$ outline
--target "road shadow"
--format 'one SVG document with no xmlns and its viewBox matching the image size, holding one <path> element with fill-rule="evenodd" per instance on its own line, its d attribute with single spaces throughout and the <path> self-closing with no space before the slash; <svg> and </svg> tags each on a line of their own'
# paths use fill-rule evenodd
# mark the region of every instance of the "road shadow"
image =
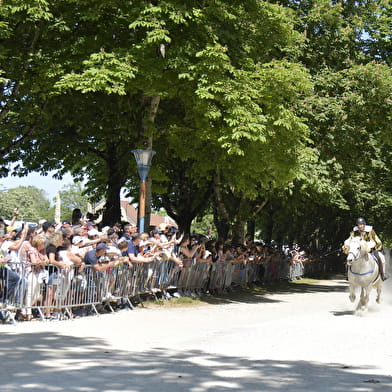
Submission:
<svg viewBox="0 0 392 392">
<path fill-rule="evenodd" d="M 324 284 L 302 283 L 300 281 L 295 283 L 286 283 L 273 288 L 271 291 L 278 293 L 302 293 L 306 294 L 311 293 L 339 292 L 347 292 L 348 286 L 346 281 L 334 281 L 334 284 L 322 285 Z"/>
<path fill-rule="evenodd" d="M 227 293 L 210 297 L 203 297 L 198 300 L 214 305 L 234 303 L 246 303 L 250 304 L 265 303 L 277 303 L 283 301 L 270 298 L 270 294 L 278 293 L 279 294 L 301 293 L 306 294 L 315 293 L 338 292 L 348 292 L 348 285 L 346 280 L 333 280 L 334 284 L 325 285 L 316 283 L 301 283 L 301 281 L 293 282 L 282 282 L 264 285 L 255 285 L 254 287 L 246 289 L 237 289 L 232 292 Z"/>
<path fill-rule="evenodd" d="M 232 287 L 223 293 L 215 293 L 212 295 L 193 298 L 188 297 L 184 303 L 184 299 L 171 299 L 171 305 L 175 305 L 178 301 L 178 305 L 185 305 L 194 302 L 200 302 L 212 305 L 225 305 L 235 303 L 253 304 L 268 303 L 280 303 L 285 301 L 275 298 L 271 298 L 271 294 L 289 294 L 291 293 L 296 294 L 300 293 L 302 294 L 336 292 L 348 292 L 347 280 L 330 279 L 335 284 L 322 285 L 316 280 L 310 283 L 305 280 L 301 284 L 301 281 L 291 282 L 285 281 L 269 284 L 255 284 L 250 288 Z M 147 307 L 151 304 L 156 306 L 156 301 L 147 300 L 143 300 L 143 305 Z M 158 305 L 164 305 L 166 300 L 161 299 Z M 135 302 L 134 305 L 140 305 L 140 302 Z"/>
<path fill-rule="evenodd" d="M 232 303 L 245 303 L 249 304 L 268 303 L 279 303 L 283 301 L 268 297 L 269 292 L 261 287 L 262 288 L 247 289 L 243 289 L 236 291 L 224 294 L 211 296 L 212 297 L 202 297 L 198 300 L 213 305 L 224 305 Z"/>
<path fill-rule="evenodd" d="M 271 392 L 287 390 L 291 392 L 316 391 L 320 392 L 373 391 L 384 391 L 392 389 L 392 376 L 378 375 L 376 369 L 365 367 L 351 367 L 346 364 L 333 363 L 325 364 L 301 360 L 296 361 L 280 360 L 253 360 L 242 357 L 213 354 L 199 350 L 185 351 L 169 351 L 163 347 L 139 353 L 113 349 L 102 340 L 93 338 L 79 338 L 53 333 L 49 335 L 41 333 L 4 333 L 0 336 L 1 354 L 1 363 L 0 372 L 2 392 L 28 391 L 33 392 L 51 391 L 64 392 L 158 392 L 256 391 Z M 129 339 L 138 339 L 130 334 Z"/>
<path fill-rule="evenodd" d="M 331 313 L 335 316 L 351 316 L 356 315 L 356 311 L 355 310 L 351 310 L 349 311 L 333 311 L 329 312 Z"/>
</svg>

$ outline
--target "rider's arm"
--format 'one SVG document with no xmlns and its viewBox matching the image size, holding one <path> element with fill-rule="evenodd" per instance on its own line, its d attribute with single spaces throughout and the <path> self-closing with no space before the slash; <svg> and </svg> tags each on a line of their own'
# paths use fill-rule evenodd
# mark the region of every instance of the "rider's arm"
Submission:
<svg viewBox="0 0 392 392">
<path fill-rule="evenodd" d="M 370 235 L 372 239 L 375 243 L 375 249 L 381 251 L 382 249 L 382 243 L 380 239 L 374 230 L 372 228 Z"/>
</svg>

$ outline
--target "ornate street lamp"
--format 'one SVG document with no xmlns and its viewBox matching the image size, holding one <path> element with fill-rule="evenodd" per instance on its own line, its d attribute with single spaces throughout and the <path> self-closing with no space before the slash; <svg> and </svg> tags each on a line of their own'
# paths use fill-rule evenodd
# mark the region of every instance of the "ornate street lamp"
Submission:
<svg viewBox="0 0 392 392">
<path fill-rule="evenodd" d="M 150 150 L 136 149 L 132 151 L 135 157 L 139 174 L 141 180 L 140 189 L 139 212 L 139 233 L 144 233 L 145 213 L 146 191 L 146 180 L 151 164 L 152 159 L 156 151 Z"/>
</svg>

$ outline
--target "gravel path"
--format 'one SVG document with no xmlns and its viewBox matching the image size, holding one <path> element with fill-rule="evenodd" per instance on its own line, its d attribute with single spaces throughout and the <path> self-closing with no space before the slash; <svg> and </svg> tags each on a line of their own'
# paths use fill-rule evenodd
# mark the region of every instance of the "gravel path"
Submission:
<svg viewBox="0 0 392 392">
<path fill-rule="evenodd" d="M 213 392 L 218 391 L 286 391 L 295 392 L 392 391 L 392 336 L 390 332 L 392 317 L 392 277 L 385 286 L 384 303 L 376 305 L 373 291 L 369 311 L 365 314 L 354 314 L 354 306 L 348 301 L 347 282 L 343 280 L 320 281 L 318 285 L 293 285 L 294 292 L 281 291 L 270 294 L 239 297 L 234 301 L 224 301 L 220 304 L 181 308 L 164 307 L 151 309 L 138 308 L 133 311 L 122 311 L 97 317 L 88 317 L 71 321 L 21 323 L 15 326 L 0 326 L 1 392 L 18 391 L 114 392 L 169 391 Z"/>
</svg>

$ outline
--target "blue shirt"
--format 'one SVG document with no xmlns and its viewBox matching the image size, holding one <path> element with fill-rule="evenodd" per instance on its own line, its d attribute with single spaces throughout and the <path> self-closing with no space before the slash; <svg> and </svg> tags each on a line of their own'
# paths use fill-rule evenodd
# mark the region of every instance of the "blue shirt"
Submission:
<svg viewBox="0 0 392 392">
<path fill-rule="evenodd" d="M 93 250 L 88 251 L 85 255 L 83 260 L 85 264 L 90 265 L 97 265 L 98 263 L 98 258 L 96 254 L 96 250 L 95 249 L 91 249 Z"/>
<path fill-rule="evenodd" d="M 132 242 L 134 241 L 130 241 L 128 245 L 127 253 L 129 254 L 133 254 L 136 257 L 138 255 L 139 251 L 139 247 Z"/>
</svg>

